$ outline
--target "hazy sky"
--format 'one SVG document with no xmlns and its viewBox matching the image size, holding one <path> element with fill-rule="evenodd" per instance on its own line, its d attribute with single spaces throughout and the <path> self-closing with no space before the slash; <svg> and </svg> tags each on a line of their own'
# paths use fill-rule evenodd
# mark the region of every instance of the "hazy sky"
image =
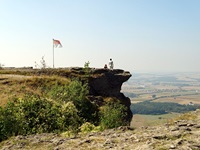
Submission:
<svg viewBox="0 0 200 150">
<path fill-rule="evenodd" d="M 7 67 L 14 66 L 12 67 L 34 66 L 35 61 L 39 63 L 43 55 L 48 66 L 52 68 L 52 59 L 53 55 L 52 48 L 52 38 L 57 39 L 61 41 L 63 48 L 55 48 L 55 66 L 60 67 L 83 66 L 85 62 L 90 61 L 90 66 L 98 68 L 103 67 L 112 57 L 114 62 L 114 68 L 117 68 L 132 71 L 190 71 L 200 71 L 200 0 L 0 0 L 0 62 Z"/>
</svg>

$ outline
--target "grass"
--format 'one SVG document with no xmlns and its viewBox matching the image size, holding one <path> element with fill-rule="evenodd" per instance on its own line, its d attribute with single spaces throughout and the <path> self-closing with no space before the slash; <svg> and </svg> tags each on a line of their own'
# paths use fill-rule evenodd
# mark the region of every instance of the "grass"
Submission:
<svg viewBox="0 0 200 150">
<path fill-rule="evenodd" d="M 14 97 L 18 97 L 18 98 L 22 97 L 27 94 L 42 95 L 44 94 L 44 90 L 51 87 L 53 85 L 58 84 L 60 85 L 69 84 L 70 80 L 70 79 L 58 76 L 52 75 L 54 76 L 41 75 L 43 76 L 30 76 L 18 75 L 14 75 L 0 74 L 0 106 L 1 106 L 5 105 L 8 101 Z"/>
<path fill-rule="evenodd" d="M 158 125 L 166 123 L 171 119 L 176 117 L 180 114 L 176 113 L 170 113 L 172 114 L 156 115 L 145 115 L 137 114 L 133 115 L 132 122 L 131 121 L 131 126 L 136 128 L 144 126 L 145 127 Z"/>
<path fill-rule="evenodd" d="M 197 115 L 191 112 L 183 114 L 176 118 L 176 120 L 193 120 L 197 119 Z"/>
</svg>

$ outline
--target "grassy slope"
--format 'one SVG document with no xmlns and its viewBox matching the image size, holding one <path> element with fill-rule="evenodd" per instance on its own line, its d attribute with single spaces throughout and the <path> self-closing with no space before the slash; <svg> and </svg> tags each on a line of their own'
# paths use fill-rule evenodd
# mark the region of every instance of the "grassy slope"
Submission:
<svg viewBox="0 0 200 150">
<path fill-rule="evenodd" d="M 144 126 L 142 127 L 147 127 L 151 126 L 160 125 L 165 123 L 169 123 L 167 122 L 171 121 L 171 119 L 176 117 L 181 114 L 177 113 L 169 113 L 171 114 L 157 115 L 143 115 L 139 114 L 133 115 L 132 122 L 131 121 L 131 126 L 135 128 L 138 128 Z"/>
<path fill-rule="evenodd" d="M 69 79 L 57 76 L 45 76 L 47 75 L 39 76 L 26 76 L 22 75 L 0 74 L 0 106 L 1 106 L 5 105 L 8 101 L 8 100 L 13 98 L 14 97 L 22 97 L 26 94 L 34 94 L 44 96 L 43 90 L 46 88 L 48 88 L 55 84 L 67 84 L 71 81 Z"/>
</svg>

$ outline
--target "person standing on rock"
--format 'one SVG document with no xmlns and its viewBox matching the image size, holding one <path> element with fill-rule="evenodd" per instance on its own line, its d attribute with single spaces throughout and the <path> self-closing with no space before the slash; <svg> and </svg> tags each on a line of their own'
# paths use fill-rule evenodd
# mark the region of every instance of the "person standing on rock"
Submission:
<svg viewBox="0 0 200 150">
<path fill-rule="evenodd" d="M 113 70 L 114 64 L 113 65 L 113 60 L 110 58 L 109 66 L 111 70 Z"/>
</svg>

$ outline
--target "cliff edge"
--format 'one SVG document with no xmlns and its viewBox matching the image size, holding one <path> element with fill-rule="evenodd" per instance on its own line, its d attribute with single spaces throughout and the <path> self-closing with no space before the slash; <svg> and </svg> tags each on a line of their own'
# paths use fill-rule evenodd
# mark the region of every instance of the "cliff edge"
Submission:
<svg viewBox="0 0 200 150">
<path fill-rule="evenodd" d="M 132 113 L 130 109 L 130 107 L 131 103 L 129 98 L 124 95 L 121 91 L 121 87 L 124 82 L 128 81 L 128 79 L 132 76 L 130 72 L 119 69 L 110 70 L 108 69 L 96 69 L 90 68 L 87 72 L 86 70 L 85 72 L 83 68 L 70 68 L 71 72 L 70 76 L 71 78 L 78 77 L 84 82 L 87 82 L 89 87 L 89 97 L 91 101 L 93 101 L 100 106 L 104 104 L 103 103 L 107 101 L 105 100 L 114 101 L 119 100 L 121 104 L 125 105 L 127 108 L 127 115 L 126 119 L 130 124 L 130 122 L 132 118 Z"/>
</svg>

